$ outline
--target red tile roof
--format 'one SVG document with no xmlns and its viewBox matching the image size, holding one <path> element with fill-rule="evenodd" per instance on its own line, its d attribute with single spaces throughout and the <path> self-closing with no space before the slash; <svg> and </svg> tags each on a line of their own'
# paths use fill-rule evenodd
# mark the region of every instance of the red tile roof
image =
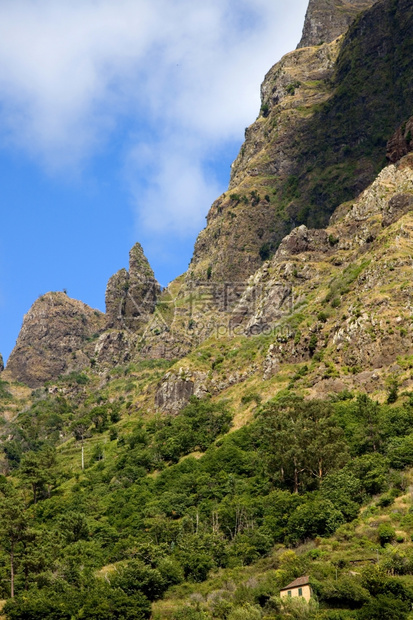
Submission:
<svg viewBox="0 0 413 620">
<path fill-rule="evenodd" d="M 303 576 L 299 578 L 298 578 L 283 588 L 282 587 L 281 591 L 294 589 L 305 585 L 309 585 L 309 576 Z"/>
</svg>

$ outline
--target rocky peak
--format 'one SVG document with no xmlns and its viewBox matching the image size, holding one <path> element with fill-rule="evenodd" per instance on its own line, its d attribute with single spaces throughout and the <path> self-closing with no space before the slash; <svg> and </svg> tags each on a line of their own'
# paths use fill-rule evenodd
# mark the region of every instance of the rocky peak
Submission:
<svg viewBox="0 0 413 620">
<path fill-rule="evenodd" d="M 88 342 L 93 340 L 104 327 L 105 322 L 103 313 L 93 309 L 80 301 L 72 299 L 62 292 L 50 292 L 40 297 L 33 305 L 23 319 L 23 325 L 14 348 L 7 363 L 6 372 L 12 379 L 20 381 L 31 387 L 37 387 L 52 379 L 56 378 L 60 375 L 89 365 L 90 361 L 84 350 Z"/>
<path fill-rule="evenodd" d="M 346 31 L 359 13 L 371 7 L 375 2 L 375 0 L 310 0 L 307 11 L 301 40 L 297 47 L 299 48 L 318 45 L 325 42 L 331 42 Z"/>
<path fill-rule="evenodd" d="M 122 269 L 112 276 L 108 281 L 105 298 L 106 306 L 107 324 L 109 328 L 128 329 L 135 332 L 146 323 L 149 315 L 153 313 L 157 299 L 161 291 L 161 287 L 157 281 L 140 244 L 136 242 L 129 254 L 129 271 Z"/>
</svg>

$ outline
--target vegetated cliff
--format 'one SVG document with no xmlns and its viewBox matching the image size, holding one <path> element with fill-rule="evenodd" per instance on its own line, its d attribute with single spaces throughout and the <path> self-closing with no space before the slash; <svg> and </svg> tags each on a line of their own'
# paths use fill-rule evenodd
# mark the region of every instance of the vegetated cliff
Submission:
<svg viewBox="0 0 413 620">
<path fill-rule="evenodd" d="M 284 236 L 300 223 L 313 227 L 324 227 L 334 210 L 342 202 L 353 199 L 370 184 L 386 162 L 383 155 L 386 143 L 398 126 L 411 115 L 411 102 L 413 98 L 413 45 L 411 34 L 413 27 L 413 5 L 408 1 L 381 0 L 361 15 L 345 35 L 334 42 L 314 47 L 301 48 L 287 55 L 269 71 L 262 85 L 262 104 L 259 118 L 246 130 L 246 140 L 233 166 L 229 190 L 213 204 L 207 218 L 207 227 L 198 237 L 189 274 L 192 278 L 205 279 L 208 272 L 213 280 L 238 280 L 249 276 L 273 253 Z"/>
<path fill-rule="evenodd" d="M 346 31 L 360 13 L 373 5 L 376 0 L 310 0 L 306 15 L 302 38 L 297 48 L 319 45 L 325 42 L 331 42 Z"/>
<path fill-rule="evenodd" d="M 396 163 L 387 166 L 357 200 L 342 205 L 334 215 L 327 229 L 309 229 L 303 224 L 284 238 L 271 261 L 267 261 L 250 279 L 237 305 L 221 319 L 221 326 L 227 321 L 228 330 L 214 333 L 213 348 L 220 354 L 209 355 L 213 362 L 209 369 L 200 362 L 204 357 L 202 346 L 198 349 L 200 358 L 194 354 L 180 361 L 170 369 L 159 385 L 155 403 L 158 408 L 167 412 L 176 412 L 187 402 L 192 394 L 224 394 L 231 386 L 255 379 L 261 393 L 273 393 L 291 385 L 291 376 L 295 377 L 294 386 L 313 397 L 355 389 L 381 396 L 390 378 L 407 389 L 413 386 L 410 369 L 413 350 L 412 312 L 413 308 L 413 154 L 408 154 Z M 250 349 L 257 348 L 246 365 L 234 353 L 240 346 L 238 339 L 243 336 L 251 340 Z"/>
<path fill-rule="evenodd" d="M 21 330 L 15 347 L 10 355 L 4 377 L 22 382 L 31 387 L 37 387 L 49 380 L 65 373 L 83 368 L 90 365 L 90 359 L 87 353 L 91 343 L 105 327 L 105 315 L 81 302 L 70 298 L 63 292 L 50 292 L 40 297 L 33 305 L 25 316 Z"/>
</svg>

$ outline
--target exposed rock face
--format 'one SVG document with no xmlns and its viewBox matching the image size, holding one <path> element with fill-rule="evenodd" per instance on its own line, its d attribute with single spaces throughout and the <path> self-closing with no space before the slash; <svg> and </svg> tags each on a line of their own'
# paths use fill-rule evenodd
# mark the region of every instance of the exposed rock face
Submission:
<svg viewBox="0 0 413 620">
<path fill-rule="evenodd" d="M 354 199 L 372 182 L 383 165 L 385 146 L 397 127 L 410 115 L 413 95 L 413 65 L 405 60 L 411 57 L 410 41 L 413 28 L 413 5 L 409 0 L 370 2 L 341 2 L 334 0 L 325 4 L 321 0 L 310 3 L 307 30 L 313 14 L 325 12 L 322 22 L 325 28 L 334 26 L 327 40 L 340 33 L 359 11 L 370 6 L 352 25 L 344 36 L 319 46 L 302 47 L 287 55 L 268 72 L 262 86 L 262 105 L 258 119 L 246 131 L 246 139 L 232 168 L 229 190 L 214 202 L 207 217 L 207 226 L 198 237 L 188 275 L 190 279 L 202 280 L 209 279 L 216 282 L 245 280 L 259 268 L 263 261 L 271 257 L 284 237 L 301 223 L 310 228 L 324 228 L 336 208 L 341 204 Z"/>
<path fill-rule="evenodd" d="M 165 375 L 158 387 L 155 397 L 155 402 L 156 408 L 164 413 L 171 414 L 176 414 L 186 406 L 192 396 L 199 398 L 203 398 L 208 395 L 216 395 L 231 386 L 239 384 L 245 381 L 257 372 L 258 368 L 256 364 L 251 364 L 247 370 L 235 370 L 224 377 L 218 372 L 204 372 L 181 367 L 177 370 L 172 370 Z"/>
<path fill-rule="evenodd" d="M 4 369 L 4 364 L 2 355 L 0 353 L 0 371 L 1 373 Z"/>
<path fill-rule="evenodd" d="M 110 330 L 104 332 L 97 341 L 94 350 L 94 360 L 99 366 L 99 368 L 106 367 L 112 368 L 117 365 L 127 363 L 130 359 L 134 348 L 135 342 L 131 337 L 129 332 L 122 330 Z"/>
<path fill-rule="evenodd" d="M 34 388 L 65 373 L 82 368 L 89 364 L 89 359 L 83 350 L 87 349 L 88 339 L 93 339 L 104 328 L 105 322 L 104 314 L 91 308 L 82 302 L 69 298 L 65 293 L 57 292 L 51 292 L 40 297 L 33 305 L 24 318 L 23 325 L 15 346 L 8 361 L 6 371 L 13 379 L 20 381 Z"/>
<path fill-rule="evenodd" d="M 413 151 L 413 116 L 409 120 L 401 125 L 389 141 L 387 145 L 387 157 L 390 163 L 395 163 L 407 154 Z"/>
<path fill-rule="evenodd" d="M 107 285 L 105 300 L 106 304 L 106 313 L 109 328 L 125 329 L 135 332 L 148 322 L 149 315 L 153 313 L 157 299 L 161 290 L 147 259 L 140 244 L 136 242 L 129 254 L 129 271 L 122 269 L 111 277 Z"/>
<path fill-rule="evenodd" d="M 177 414 L 189 401 L 192 396 L 196 396 L 200 399 L 207 394 L 207 390 L 205 386 L 207 379 L 207 373 L 197 372 L 192 372 L 188 369 L 180 367 L 178 373 L 170 372 L 165 375 L 157 391 L 155 399 L 156 407 L 166 413 Z"/>
<path fill-rule="evenodd" d="M 413 210 L 413 194 L 396 194 L 387 204 L 383 209 L 382 224 L 383 227 L 386 227 L 396 222 L 406 213 Z"/>
<path fill-rule="evenodd" d="M 329 241 L 328 236 L 325 230 L 310 230 L 304 225 L 303 225 L 293 230 L 286 238 L 285 237 L 279 247 L 278 254 L 285 257 L 290 256 L 304 252 L 314 252 L 316 251 L 324 253 L 331 252 L 332 245 Z"/>
<path fill-rule="evenodd" d="M 302 38 L 297 48 L 318 45 L 325 42 L 331 42 L 346 31 L 358 14 L 372 6 L 376 0 L 310 0 L 306 15 Z"/>
</svg>

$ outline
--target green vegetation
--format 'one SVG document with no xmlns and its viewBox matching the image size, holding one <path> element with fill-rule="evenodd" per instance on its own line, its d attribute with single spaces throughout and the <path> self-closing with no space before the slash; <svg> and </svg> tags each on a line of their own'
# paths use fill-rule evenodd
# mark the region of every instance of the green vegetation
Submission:
<svg viewBox="0 0 413 620">
<path fill-rule="evenodd" d="M 380 405 L 366 396 L 324 401 L 307 401 L 290 393 L 262 404 L 260 394 L 250 390 L 242 399 L 243 407 L 254 401 L 257 407 L 253 422 L 229 434 L 232 416 L 228 403 L 194 399 L 177 417 L 157 416 L 126 423 L 123 403 L 102 400 L 98 392 L 79 395 L 78 390 L 70 401 L 58 396 L 41 396 L 13 425 L 12 438 L 4 444 L 4 454 L 11 476 L 0 479 L 1 544 L 0 549 L 1 596 L 9 599 L 5 608 L 6 618 L 80 618 L 148 618 L 152 601 L 161 617 L 180 618 L 286 618 L 289 610 L 278 599 L 278 589 L 299 575 L 309 572 L 318 602 L 302 610 L 306 618 L 332 618 L 335 607 L 357 613 L 356 618 L 368 618 L 384 605 L 392 606 L 403 619 L 413 597 L 413 554 L 409 547 L 400 555 L 396 548 L 413 534 L 413 521 L 409 511 L 400 513 L 399 522 L 379 518 L 368 539 L 358 537 L 360 508 L 369 504 L 366 515 L 389 511 L 407 487 L 403 470 L 413 465 L 413 398 L 398 406 Z M 347 547 L 342 541 L 353 541 L 355 559 L 375 556 L 374 549 L 381 548 L 378 566 L 362 565 L 361 580 L 350 577 Z M 220 573 L 235 583 L 228 593 L 207 599 L 201 594 L 188 606 L 188 592 L 212 588 Z M 65 457 L 70 446 L 79 453 L 74 473 Z M 88 446 L 84 471 L 80 462 L 80 446 L 74 439 Z M 162 611 L 163 597 L 174 598 L 173 611 Z M 332 535 L 337 539 L 330 554 L 322 550 Z M 248 570 L 260 576 L 246 586 Z M 304 377 L 309 367 L 303 366 L 294 379 Z M 301 553 L 310 540 L 321 542 Z M 382 493 L 374 508 L 372 497 Z M 68 438 L 60 447 L 62 434 Z"/>
<path fill-rule="evenodd" d="M 329 289 L 325 299 L 326 302 L 331 302 L 332 307 L 336 307 L 341 304 L 339 301 L 340 297 L 347 294 L 350 290 L 351 286 L 365 269 L 369 266 L 369 261 L 365 261 L 360 264 L 350 265 L 337 277 L 330 282 Z"/>
</svg>

